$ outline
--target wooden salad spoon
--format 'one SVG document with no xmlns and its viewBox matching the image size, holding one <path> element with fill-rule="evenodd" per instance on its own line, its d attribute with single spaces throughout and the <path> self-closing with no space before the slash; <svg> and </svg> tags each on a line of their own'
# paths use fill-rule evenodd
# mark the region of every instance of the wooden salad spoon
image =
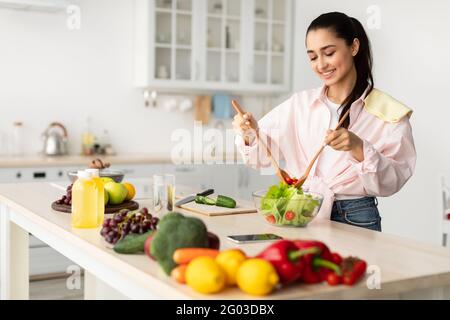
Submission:
<svg viewBox="0 0 450 320">
<path fill-rule="evenodd" d="M 267 145 L 261 140 L 263 139 L 259 139 L 259 133 L 255 130 L 256 131 L 256 135 L 260 142 L 266 150 L 268 156 L 272 165 L 275 169 L 278 176 L 284 183 L 288 184 L 292 184 L 293 179 L 291 178 L 287 172 L 281 169 L 276 161 L 273 157 L 271 152 Z M 232 100 L 232 105 L 235 110 L 239 115 L 243 117 L 245 113 L 236 100 Z"/>
<path fill-rule="evenodd" d="M 324 149 L 327 145 L 328 144 L 323 143 L 323 144 L 314 157 L 309 164 L 304 174 L 303 175 L 294 185 L 297 189 L 300 189 L 307 179 L 314 164 Z M 350 113 L 350 107 L 339 122 L 334 131 L 338 130 L 343 123 L 349 115 Z"/>
</svg>

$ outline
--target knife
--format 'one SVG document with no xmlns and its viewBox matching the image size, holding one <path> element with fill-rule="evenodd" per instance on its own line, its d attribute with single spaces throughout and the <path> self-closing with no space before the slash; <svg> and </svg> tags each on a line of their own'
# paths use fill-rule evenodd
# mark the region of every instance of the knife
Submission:
<svg viewBox="0 0 450 320">
<path fill-rule="evenodd" d="M 185 204 L 186 204 L 195 200 L 196 196 L 206 196 L 210 195 L 214 193 L 214 189 L 209 189 L 204 191 L 203 191 L 200 193 L 195 194 L 197 195 L 192 195 L 184 198 L 176 203 L 175 205 L 176 207 L 180 207 Z"/>
</svg>

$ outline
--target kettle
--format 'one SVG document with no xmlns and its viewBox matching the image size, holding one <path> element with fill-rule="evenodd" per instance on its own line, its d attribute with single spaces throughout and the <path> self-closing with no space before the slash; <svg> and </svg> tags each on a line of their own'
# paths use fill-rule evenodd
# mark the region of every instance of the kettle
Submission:
<svg viewBox="0 0 450 320">
<path fill-rule="evenodd" d="M 68 136 L 67 131 L 63 124 L 56 122 L 52 122 L 43 134 L 44 144 L 44 154 L 50 156 L 54 156 L 65 155 L 69 152 L 67 146 Z M 61 130 L 54 130 L 59 129 Z"/>
</svg>

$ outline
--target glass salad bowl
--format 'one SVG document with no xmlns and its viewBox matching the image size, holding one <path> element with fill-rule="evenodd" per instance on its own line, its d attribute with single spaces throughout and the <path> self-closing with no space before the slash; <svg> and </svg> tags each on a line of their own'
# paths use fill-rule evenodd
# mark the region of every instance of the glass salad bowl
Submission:
<svg viewBox="0 0 450 320">
<path fill-rule="evenodd" d="M 267 190 L 261 190 L 253 193 L 253 200 L 258 212 L 264 217 L 265 221 L 272 225 L 278 226 L 299 227 L 305 227 L 317 216 L 323 201 L 323 196 L 316 193 L 299 191 L 293 187 L 284 185 L 273 186 Z"/>
</svg>

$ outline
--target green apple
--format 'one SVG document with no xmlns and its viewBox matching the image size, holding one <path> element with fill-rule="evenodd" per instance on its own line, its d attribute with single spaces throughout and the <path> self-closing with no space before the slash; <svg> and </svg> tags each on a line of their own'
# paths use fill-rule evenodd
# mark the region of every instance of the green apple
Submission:
<svg viewBox="0 0 450 320">
<path fill-rule="evenodd" d="M 126 187 L 120 183 L 112 182 L 107 182 L 104 187 L 105 189 L 108 193 L 109 197 L 109 203 L 113 205 L 117 205 L 123 203 L 126 198 L 128 191 Z"/>
<path fill-rule="evenodd" d="M 105 185 L 110 182 L 114 182 L 114 180 L 112 178 L 108 177 L 101 177 L 101 179 L 104 185 Z"/>
<path fill-rule="evenodd" d="M 108 204 L 109 200 L 109 194 L 105 188 L 104 193 L 104 200 L 105 206 Z"/>
</svg>

